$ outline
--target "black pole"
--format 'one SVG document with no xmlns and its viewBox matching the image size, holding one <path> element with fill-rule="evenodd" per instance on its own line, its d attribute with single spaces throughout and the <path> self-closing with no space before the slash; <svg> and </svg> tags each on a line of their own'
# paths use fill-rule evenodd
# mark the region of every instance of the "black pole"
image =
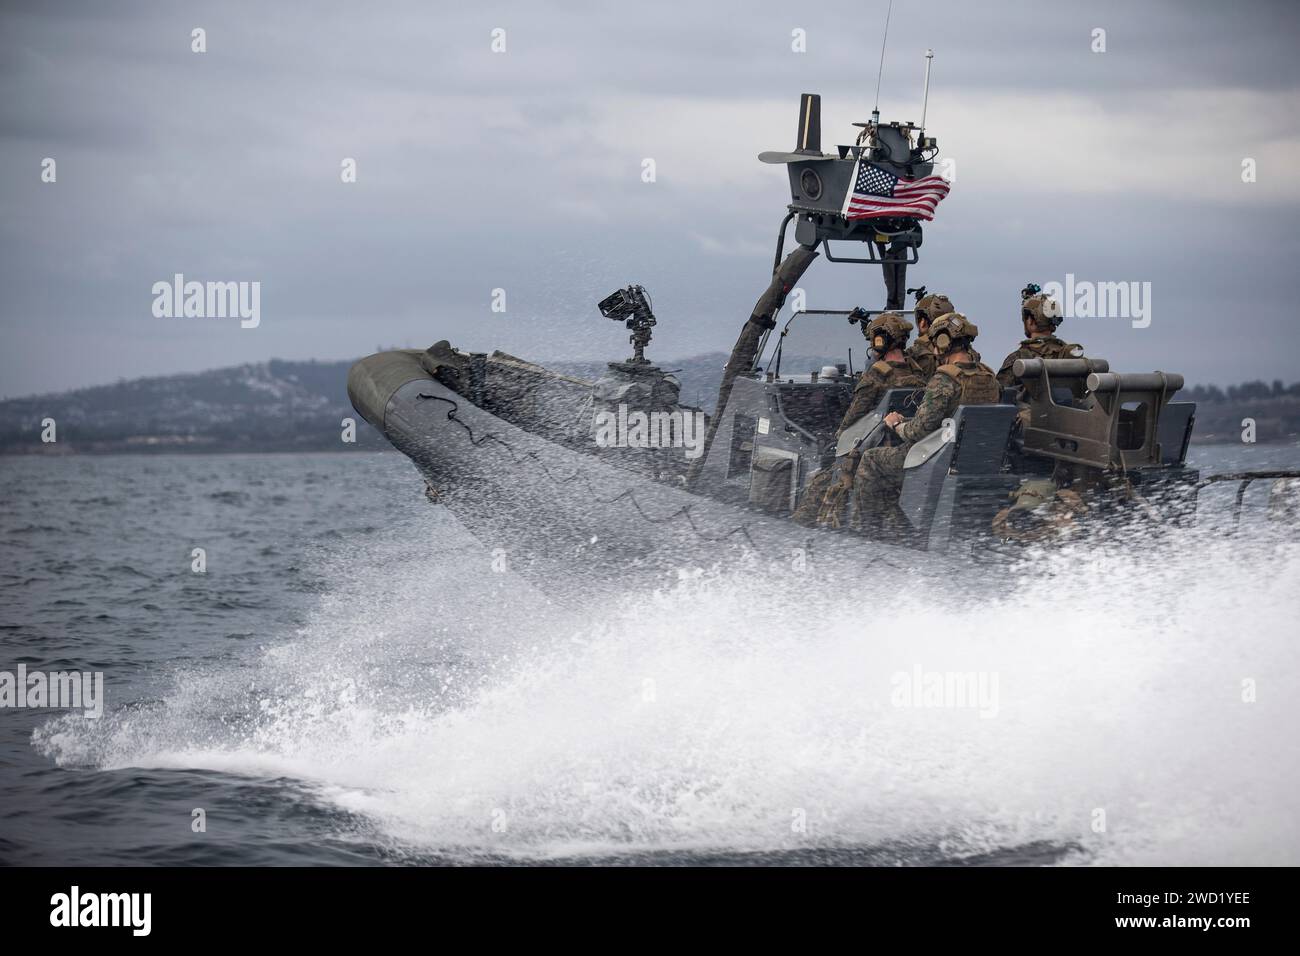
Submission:
<svg viewBox="0 0 1300 956">
<path fill-rule="evenodd" d="M 814 247 L 799 245 L 789 254 L 775 271 L 769 285 L 757 301 L 751 315 L 741 330 L 729 359 L 726 364 L 715 407 L 706 435 L 703 452 L 693 463 L 687 477 L 688 484 L 694 483 L 702 469 L 728 401 L 736 376 L 752 367 L 760 343 L 765 332 L 775 327 L 775 318 L 791 290 L 819 254 Z"/>
</svg>

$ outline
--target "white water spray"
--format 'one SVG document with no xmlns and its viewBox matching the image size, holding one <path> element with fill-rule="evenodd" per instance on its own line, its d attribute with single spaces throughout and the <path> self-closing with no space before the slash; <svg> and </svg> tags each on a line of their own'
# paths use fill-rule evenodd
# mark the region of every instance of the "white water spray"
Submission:
<svg viewBox="0 0 1300 956">
<path fill-rule="evenodd" d="M 195 768 L 299 778 L 327 802 L 367 818 L 396 845 L 455 859 L 629 858 L 647 854 L 781 854 L 791 860 L 825 851 L 854 851 L 872 862 L 928 862 L 1027 852 L 1031 861 L 1155 864 L 1300 863 L 1294 796 L 1300 778 L 1293 735 L 1300 713 L 1300 656 L 1295 642 L 1300 546 L 1287 542 L 1246 544 L 1184 531 L 1157 546 L 1074 548 L 1036 559 L 1008 577 L 1000 594 L 966 594 L 942 572 L 930 580 L 876 581 L 864 573 L 858 593 L 818 584 L 815 576 L 773 584 L 732 575 L 685 574 L 674 588 L 564 616 L 478 569 L 472 542 L 457 560 L 351 562 L 305 632 L 270 644 L 259 658 L 181 674 L 161 704 L 108 715 L 101 723 L 56 719 L 37 732 L 36 746 L 64 765 Z M 917 669 L 998 674 L 998 710 L 992 719 L 971 708 L 894 706 L 892 676 Z"/>
</svg>

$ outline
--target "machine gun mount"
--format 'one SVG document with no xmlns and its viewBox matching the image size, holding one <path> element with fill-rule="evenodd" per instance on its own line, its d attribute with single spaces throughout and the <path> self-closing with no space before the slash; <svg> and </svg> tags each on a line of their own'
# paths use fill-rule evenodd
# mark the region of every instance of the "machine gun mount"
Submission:
<svg viewBox="0 0 1300 956">
<path fill-rule="evenodd" d="M 649 295 L 641 285 L 630 285 L 625 288 L 617 290 L 598 303 L 598 308 L 602 315 L 616 321 L 624 321 L 631 334 L 628 341 L 633 345 L 633 355 L 626 364 L 638 366 L 650 366 L 650 361 L 644 357 L 644 350 L 651 340 L 653 327 L 656 323 Z"/>
</svg>

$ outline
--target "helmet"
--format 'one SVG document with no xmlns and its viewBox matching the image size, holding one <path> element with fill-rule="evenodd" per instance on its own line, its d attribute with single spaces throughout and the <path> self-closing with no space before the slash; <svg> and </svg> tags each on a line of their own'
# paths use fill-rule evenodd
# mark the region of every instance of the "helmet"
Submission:
<svg viewBox="0 0 1300 956">
<path fill-rule="evenodd" d="M 1054 330 L 1060 325 L 1064 318 L 1059 303 L 1054 299 L 1044 294 L 1038 293 L 1025 298 L 1022 303 L 1022 319 L 1032 321 L 1040 327 L 1049 326 Z"/>
<path fill-rule="evenodd" d="M 934 293 L 925 296 L 917 301 L 914 310 L 914 316 L 918 322 L 929 322 L 942 315 L 956 311 L 954 306 L 946 295 L 939 293 Z"/>
<path fill-rule="evenodd" d="M 874 317 L 870 322 L 863 325 L 863 332 L 874 351 L 882 355 L 894 347 L 902 347 L 906 344 L 909 333 L 913 330 L 913 325 L 897 312 L 883 312 Z"/>
<path fill-rule="evenodd" d="M 951 312 L 935 319 L 930 326 L 928 337 L 940 355 L 954 350 L 961 345 L 967 345 L 978 336 L 978 328 L 961 313 Z"/>
</svg>

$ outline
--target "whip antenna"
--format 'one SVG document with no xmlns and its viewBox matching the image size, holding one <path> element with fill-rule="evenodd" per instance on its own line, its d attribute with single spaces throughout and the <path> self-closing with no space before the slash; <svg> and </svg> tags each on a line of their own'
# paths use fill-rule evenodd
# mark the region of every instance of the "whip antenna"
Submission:
<svg viewBox="0 0 1300 956">
<path fill-rule="evenodd" d="M 889 5 L 887 9 L 887 15 L 884 33 L 882 40 L 882 46 L 878 74 L 878 78 L 875 102 L 875 106 L 873 110 L 873 122 L 878 125 L 879 117 L 879 99 L 884 62 L 890 18 L 892 14 L 892 0 L 889 0 Z"/>
<path fill-rule="evenodd" d="M 933 49 L 927 49 L 925 55 L 926 62 L 923 98 L 923 107 L 921 116 L 920 131 L 921 136 L 923 136 L 925 127 L 926 113 L 928 105 L 928 91 L 930 83 L 930 77 L 932 61 L 934 57 Z"/>
</svg>

